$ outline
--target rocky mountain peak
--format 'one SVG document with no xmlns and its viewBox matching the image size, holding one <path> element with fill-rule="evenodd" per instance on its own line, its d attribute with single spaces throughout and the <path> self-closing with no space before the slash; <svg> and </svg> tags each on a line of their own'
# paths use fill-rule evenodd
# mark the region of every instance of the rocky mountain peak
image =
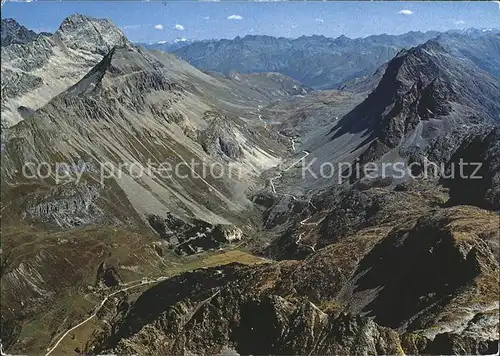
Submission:
<svg viewBox="0 0 500 356">
<path fill-rule="evenodd" d="M 16 46 L 6 46 L 2 51 L 2 86 L 3 90 L 2 95 L 2 125 L 9 127 L 24 119 L 17 108 L 23 107 L 35 110 L 43 105 L 72 85 L 76 83 L 94 66 L 102 60 L 103 56 L 107 55 L 114 46 L 132 46 L 120 29 L 106 19 L 96 19 L 78 14 L 70 16 L 63 21 L 59 28 L 53 35 L 39 34 L 33 33 L 34 38 Z M 10 20 L 2 23 L 2 46 L 18 37 L 11 35 L 16 21 Z M 4 43 L 4 37 L 8 37 L 8 41 Z"/>
<path fill-rule="evenodd" d="M 69 26 L 81 24 L 87 22 L 89 22 L 93 20 L 97 20 L 89 16 L 77 13 L 74 13 L 65 18 L 61 23 L 60 28 L 63 28 Z"/>
<path fill-rule="evenodd" d="M 85 50 L 94 53 L 105 55 L 115 46 L 122 46 L 130 44 L 130 43 L 121 30 L 108 19 L 97 19 L 87 16 L 79 14 L 73 14 L 66 18 L 61 24 L 55 35 L 59 39 L 68 47 L 74 49 Z"/>
<path fill-rule="evenodd" d="M 335 137 L 346 132 L 358 132 L 369 129 L 372 133 L 370 137 L 377 139 L 367 154 L 366 159 L 377 157 L 388 148 L 396 148 L 409 133 L 419 127 L 421 132 L 415 140 L 420 146 L 425 146 L 428 140 L 453 127 L 477 124 L 477 118 L 483 122 L 494 122 L 498 120 L 498 85 L 488 73 L 472 66 L 469 62 L 459 60 L 451 55 L 441 44 L 434 40 L 430 40 L 420 46 L 401 51 L 388 64 L 384 74 L 375 90 L 359 105 L 341 120 Z"/>
<path fill-rule="evenodd" d="M 100 62 L 95 66 L 77 83 L 73 87 L 69 88 L 67 94 L 80 94 L 94 92 L 96 88 L 100 88 L 103 79 L 106 74 L 111 77 L 127 75 L 128 80 L 132 80 L 132 75 L 135 79 L 140 80 L 141 84 L 137 83 L 137 88 L 150 83 L 150 79 L 161 84 L 166 79 L 157 70 L 161 69 L 163 66 L 150 56 L 129 44 L 119 46 L 113 46 Z"/>
<path fill-rule="evenodd" d="M 18 23 L 15 19 L 11 18 L 2 19 L 1 26 L 1 45 L 6 46 L 12 44 L 23 44 L 31 41 L 37 38 L 37 33 L 33 31 L 28 29 L 22 25 Z"/>
<path fill-rule="evenodd" d="M 352 42 L 353 40 L 348 37 L 344 35 L 341 35 L 335 39 L 335 42 L 337 45 L 346 46 Z"/>
<path fill-rule="evenodd" d="M 410 89 L 414 82 L 419 82 L 421 87 L 426 86 L 438 76 L 445 76 L 446 74 L 442 67 L 443 58 L 438 58 L 447 54 L 438 42 L 431 40 L 422 45 L 406 50 L 402 50 L 389 64 L 384 76 L 386 80 L 394 84 L 398 84 L 398 93 L 402 93 L 406 92 Z"/>
<path fill-rule="evenodd" d="M 11 18 L 5 18 L 7 19 L 2 19 L 2 25 L 10 26 L 14 26 L 23 27 L 25 26 L 20 25 L 15 19 Z"/>
<path fill-rule="evenodd" d="M 435 39 L 431 39 L 418 46 L 412 47 L 408 49 L 403 49 L 398 56 L 402 54 L 409 54 L 420 55 L 423 53 L 432 54 L 432 52 L 436 51 L 441 52 L 445 51 L 445 50 L 439 42 Z"/>
</svg>

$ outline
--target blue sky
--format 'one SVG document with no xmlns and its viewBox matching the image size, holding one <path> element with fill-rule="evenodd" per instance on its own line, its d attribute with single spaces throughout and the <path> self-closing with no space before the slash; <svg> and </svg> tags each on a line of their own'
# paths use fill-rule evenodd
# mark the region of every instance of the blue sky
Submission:
<svg viewBox="0 0 500 356">
<path fill-rule="evenodd" d="M 211 1 L 197 2 L 173 1 L 166 2 L 98 1 L 72 1 L 54 2 L 17 0 L 5 3 L 2 9 L 2 18 L 12 17 L 22 24 L 36 31 L 55 31 L 64 18 L 74 12 L 102 18 L 109 18 L 123 30 L 130 40 L 144 42 L 170 41 L 180 38 L 195 40 L 211 38 L 232 38 L 249 34 L 263 34 L 275 36 L 296 37 L 315 34 L 336 37 L 343 34 L 349 37 L 363 37 L 374 34 L 399 34 L 411 31 L 443 30 L 474 27 L 479 28 L 500 27 L 500 3 L 492 2 L 336 2 L 220 2 Z"/>
</svg>

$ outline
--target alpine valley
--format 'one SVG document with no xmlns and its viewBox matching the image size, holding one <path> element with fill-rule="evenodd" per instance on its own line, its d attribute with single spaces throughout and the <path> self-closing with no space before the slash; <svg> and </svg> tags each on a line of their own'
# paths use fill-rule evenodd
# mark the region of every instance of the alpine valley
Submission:
<svg viewBox="0 0 500 356">
<path fill-rule="evenodd" d="M 293 355 L 498 354 L 499 332 L 500 91 L 500 31 L 493 29 L 380 35 L 359 39 L 306 36 L 295 39 L 260 36 L 193 42 L 167 46 L 133 44 L 113 22 L 77 14 L 67 17 L 54 33 L 35 33 L 11 19 L 2 19 L 1 86 L 1 338 L 2 354 L 54 354 L 223 355 L 272 354 Z M 323 168 L 371 163 L 377 167 L 399 164 L 421 167 L 427 162 L 440 162 L 445 174 L 425 175 L 391 172 L 384 177 L 364 174 L 343 179 L 345 171 L 334 168 L 326 178 Z M 466 165 L 460 177 L 449 174 L 464 161 L 482 163 Z M 160 170 L 166 163 L 176 171 Z"/>
</svg>

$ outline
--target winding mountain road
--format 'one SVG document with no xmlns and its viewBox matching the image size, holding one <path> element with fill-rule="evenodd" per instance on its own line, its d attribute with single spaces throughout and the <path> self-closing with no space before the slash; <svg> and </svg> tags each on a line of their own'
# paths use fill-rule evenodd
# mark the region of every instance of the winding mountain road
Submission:
<svg viewBox="0 0 500 356">
<path fill-rule="evenodd" d="M 276 191 L 274 183 L 274 180 L 278 179 L 282 177 L 282 172 L 286 172 L 288 171 L 299 163 L 307 157 L 310 153 L 310 152 L 303 150 L 304 156 L 299 159 L 290 165 L 286 168 L 282 170 L 279 174 L 274 177 L 269 179 L 270 186 L 273 193 L 276 194 L 280 194 L 276 192 Z M 292 196 L 294 199 L 296 198 Z"/>
<path fill-rule="evenodd" d="M 310 223 L 306 223 L 306 221 L 310 219 L 313 216 L 309 216 L 309 217 L 301 221 L 300 220 L 300 225 L 307 226 L 316 226 L 320 224 L 326 217 L 324 217 L 320 220 L 316 222 Z"/>
<path fill-rule="evenodd" d="M 52 347 L 47 350 L 46 356 L 50 355 L 59 345 L 69 333 L 86 323 L 97 315 L 97 314 L 108 300 L 111 297 L 117 294 L 130 289 L 137 287 L 159 282 L 169 278 L 165 276 L 162 276 L 155 279 L 149 281 L 143 280 L 138 281 L 134 281 L 127 283 L 130 284 L 135 282 L 139 282 L 139 283 L 131 285 L 116 291 L 106 296 L 97 307 L 94 312 L 87 318 L 78 324 L 74 326 L 65 332 Z"/>
<path fill-rule="evenodd" d="M 299 246 L 304 246 L 311 249 L 313 251 L 311 252 L 316 252 L 315 247 L 316 246 L 312 246 L 302 243 L 301 244 L 302 236 L 305 235 L 305 232 L 302 232 L 299 236 L 295 243 Z"/>
<path fill-rule="evenodd" d="M 281 193 L 277 193 L 274 181 L 278 179 L 282 178 L 284 172 L 288 171 L 299 163 L 303 161 L 310 153 L 309 151 L 303 150 L 304 155 L 300 158 L 282 170 L 275 176 L 269 179 L 269 183 L 272 193 L 279 195 L 290 197 L 294 200 L 298 200 L 294 195 Z M 311 249 L 315 253 L 315 246 L 311 246 L 306 244 L 301 243 L 302 238 L 305 233 L 306 232 L 302 232 L 298 237 L 296 241 L 296 245 L 301 245 Z M 320 224 L 324 219 L 324 218 L 317 222 L 311 223 L 307 223 L 311 216 L 299 222 L 300 225 L 305 226 L 316 226 Z M 295 142 L 295 138 L 291 138 L 282 134 L 279 131 L 278 134 L 282 136 L 291 140 L 291 148 L 294 153 L 296 149 Z M 258 108 L 259 116 L 259 120 L 263 121 L 265 126 L 268 124 L 262 119 L 262 115 L 260 113 L 261 108 L 260 104 Z M 316 209 L 316 208 L 309 199 L 309 204 Z"/>
</svg>

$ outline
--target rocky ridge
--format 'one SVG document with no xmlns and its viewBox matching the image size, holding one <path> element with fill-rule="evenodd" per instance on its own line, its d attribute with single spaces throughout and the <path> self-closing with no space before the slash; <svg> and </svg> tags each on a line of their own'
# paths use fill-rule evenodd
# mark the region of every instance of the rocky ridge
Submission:
<svg viewBox="0 0 500 356">
<path fill-rule="evenodd" d="M 89 346 L 88 352 L 151 353 L 220 353 L 230 349 L 239 354 L 367 353 L 382 354 L 452 352 L 460 345 L 471 353 L 495 351 L 498 334 L 498 307 L 495 301 L 498 294 L 498 262 L 495 257 L 498 252 L 497 218 L 495 214 L 469 207 L 455 207 L 426 213 L 412 221 L 401 221 L 392 226 L 376 225 L 367 226 L 356 233 L 340 239 L 302 261 L 269 262 L 255 267 L 233 265 L 200 271 L 180 276 L 164 282 L 146 292 L 124 312 L 116 316 L 115 327 L 107 331 Z"/>
<path fill-rule="evenodd" d="M 377 158 L 375 155 L 385 152 L 400 145 L 403 141 L 408 139 L 411 132 L 418 132 L 411 140 L 413 145 L 425 145 L 428 140 L 441 135 L 452 128 L 462 125 L 478 125 L 499 122 L 498 92 L 500 92 L 495 80 L 485 72 L 462 63 L 447 53 L 438 42 L 430 41 L 424 45 L 402 52 L 390 62 L 376 89 L 363 102 L 339 121 L 335 135 L 372 129 L 365 141 L 376 140 L 370 147 L 367 158 Z"/>
<path fill-rule="evenodd" d="M 1 24 L 1 47 L 7 46 L 13 44 L 24 44 L 30 42 L 34 40 L 38 37 L 37 33 L 33 31 L 28 29 L 11 18 L 2 19 Z"/>
<path fill-rule="evenodd" d="M 15 44 L 4 47 L 2 53 L 2 126 L 9 127 L 22 120 L 26 111 L 39 109 L 55 96 L 77 82 L 115 46 L 130 43 L 121 31 L 108 20 L 91 18 L 80 14 L 74 14 L 65 19 L 57 31 L 52 36 L 39 36 L 28 42 L 21 44 Z"/>
</svg>

